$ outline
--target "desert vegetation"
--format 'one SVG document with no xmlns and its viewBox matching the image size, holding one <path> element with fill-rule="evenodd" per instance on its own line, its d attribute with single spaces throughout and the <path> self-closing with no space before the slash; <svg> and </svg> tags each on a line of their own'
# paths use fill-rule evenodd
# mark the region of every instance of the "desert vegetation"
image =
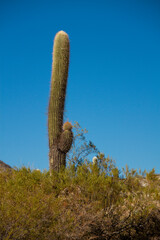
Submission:
<svg viewBox="0 0 160 240">
<path fill-rule="evenodd" d="M 43 172 L 24 167 L 11 169 L 0 172 L 0 239 L 6 240 L 13 239 L 21 239 L 65 240 L 112 239 L 158 239 L 160 222 L 160 210 L 159 206 L 160 194 L 160 181 L 154 170 L 147 173 L 146 171 L 142 172 L 126 168 L 119 171 L 114 161 L 97 150 L 93 143 L 86 140 L 85 135 L 87 131 L 80 128 L 77 122 L 73 129 L 75 136 L 72 148 L 67 158 L 67 166 L 59 171 L 53 171 L 52 176 L 46 169 Z M 92 152 L 97 152 L 97 162 L 94 164 L 86 158 Z"/>
</svg>

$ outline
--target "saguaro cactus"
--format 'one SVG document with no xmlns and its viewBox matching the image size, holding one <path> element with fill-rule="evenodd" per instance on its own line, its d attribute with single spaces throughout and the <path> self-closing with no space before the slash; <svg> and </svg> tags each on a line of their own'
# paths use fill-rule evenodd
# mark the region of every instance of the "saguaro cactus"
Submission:
<svg viewBox="0 0 160 240">
<path fill-rule="evenodd" d="M 56 34 L 54 41 L 53 54 L 52 75 L 51 78 L 51 84 L 49 104 L 48 113 L 48 124 L 49 146 L 49 157 L 50 171 L 54 170 L 59 171 L 61 167 L 66 165 L 66 153 L 70 150 L 72 143 L 73 138 L 72 127 L 71 123 L 67 122 L 63 124 L 63 117 L 65 100 L 67 81 L 68 76 L 69 56 L 69 40 L 68 35 L 63 31 L 61 31 Z"/>
</svg>

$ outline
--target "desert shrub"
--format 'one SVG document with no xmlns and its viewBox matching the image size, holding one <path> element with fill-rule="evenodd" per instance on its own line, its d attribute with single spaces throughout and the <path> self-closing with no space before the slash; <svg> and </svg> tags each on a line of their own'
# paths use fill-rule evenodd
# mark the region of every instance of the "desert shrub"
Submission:
<svg viewBox="0 0 160 240">
<path fill-rule="evenodd" d="M 37 239 L 50 240 L 89 240 L 93 239 L 97 240 L 136 239 L 150 239 L 154 240 L 158 239 L 160 222 L 160 207 L 159 203 L 160 197 L 160 180 L 153 169 L 149 172 L 138 172 L 133 169 L 129 170 L 128 166 L 120 171 L 112 159 L 99 152 L 93 143 L 87 140 L 85 135 L 87 131 L 81 128 L 79 124 L 75 123 L 73 128 L 74 134 L 74 139 L 72 148 L 70 152 L 67 156 L 67 167 L 50 175 L 49 171 L 45 171 L 41 172 L 24 167 L 0 172 L 0 239 L 5 240 L 33 240 Z M 90 162 L 87 157 L 92 153 L 96 154 L 97 160 L 94 164 Z"/>
<path fill-rule="evenodd" d="M 88 161 L 80 164 L 75 167 L 74 163 L 69 165 L 58 173 L 54 172 L 52 176 L 46 171 L 42 172 L 23 167 L 19 169 L 12 170 L 11 172 L 0 172 L 0 239 L 6 240 L 13 239 L 47 239 L 61 239 L 85 239 L 153 239 L 159 235 L 160 213 L 159 209 L 160 187 L 160 182 L 154 170 L 146 174 L 145 178 L 135 170 L 129 170 L 128 167 L 123 171 L 124 177 L 120 177 L 120 172 L 110 157 L 106 158 L 103 154 L 99 154 L 97 164 L 93 164 Z M 141 183 L 145 180 L 145 186 Z"/>
<path fill-rule="evenodd" d="M 88 140 L 86 134 L 87 136 L 88 131 L 85 128 L 83 129 L 78 122 L 75 121 L 73 125 L 73 132 L 74 138 L 73 136 L 73 141 L 71 149 L 67 154 L 67 164 L 69 165 L 73 165 L 76 167 L 84 162 L 84 160 L 88 160 L 88 156 L 91 154 L 98 154 L 99 152 L 99 151 L 92 141 Z"/>
</svg>

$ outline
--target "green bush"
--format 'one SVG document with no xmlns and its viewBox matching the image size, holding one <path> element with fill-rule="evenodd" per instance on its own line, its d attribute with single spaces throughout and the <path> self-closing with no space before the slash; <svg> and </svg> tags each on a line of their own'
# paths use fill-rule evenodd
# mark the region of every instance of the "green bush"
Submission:
<svg viewBox="0 0 160 240">
<path fill-rule="evenodd" d="M 151 239 L 156 239 L 152 237 L 159 236 L 160 213 L 159 209 L 160 189 L 160 182 L 156 176 L 154 170 L 146 174 L 145 178 L 135 170 L 123 169 L 124 177 L 120 177 L 120 172 L 116 167 L 113 161 L 102 154 L 99 154 L 97 164 L 93 164 L 87 161 L 78 165 L 70 164 L 66 169 L 62 169 L 59 173 L 54 172 L 52 176 L 46 171 L 42 172 L 23 167 L 20 169 L 15 169 L 10 172 L 0 172 L 0 239 L 5 240 L 41 239 L 46 240 L 53 239 L 69 239 Z M 141 182 L 145 181 L 145 187 Z"/>
</svg>

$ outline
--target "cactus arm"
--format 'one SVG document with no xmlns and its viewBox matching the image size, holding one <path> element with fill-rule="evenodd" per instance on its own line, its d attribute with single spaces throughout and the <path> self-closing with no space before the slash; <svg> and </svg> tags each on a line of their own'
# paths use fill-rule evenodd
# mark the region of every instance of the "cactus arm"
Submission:
<svg viewBox="0 0 160 240">
<path fill-rule="evenodd" d="M 61 151 L 65 153 L 66 153 L 70 150 L 72 143 L 73 139 L 73 135 L 72 131 L 68 130 L 64 130 L 66 131 L 63 131 L 60 137 L 59 144 L 58 146 L 60 150 Z"/>
</svg>

